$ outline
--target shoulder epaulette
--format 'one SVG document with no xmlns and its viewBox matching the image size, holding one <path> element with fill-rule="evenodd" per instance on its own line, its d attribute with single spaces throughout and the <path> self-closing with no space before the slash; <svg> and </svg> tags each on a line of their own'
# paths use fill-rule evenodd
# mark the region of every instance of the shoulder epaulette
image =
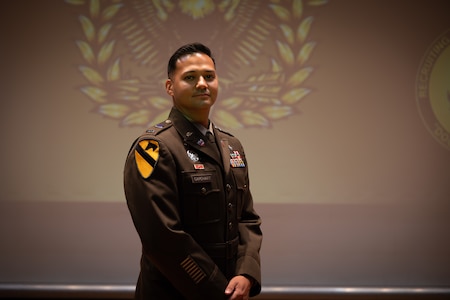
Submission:
<svg viewBox="0 0 450 300">
<path fill-rule="evenodd" d="M 225 131 L 222 129 L 218 127 L 214 127 L 221 132 L 233 137 L 234 137 L 234 135 L 226 131 Z"/>
<path fill-rule="evenodd" d="M 151 127 L 146 130 L 145 133 L 146 134 L 154 135 L 155 136 L 172 126 L 172 121 L 167 119 L 168 120 L 166 120 Z"/>
<path fill-rule="evenodd" d="M 150 140 L 154 139 L 152 137 L 157 135 L 172 126 L 172 121 L 168 120 L 164 120 L 166 121 L 157 124 L 149 128 L 137 138 L 134 141 L 129 151 L 130 152 L 134 149 L 139 142 L 146 140 Z"/>
</svg>

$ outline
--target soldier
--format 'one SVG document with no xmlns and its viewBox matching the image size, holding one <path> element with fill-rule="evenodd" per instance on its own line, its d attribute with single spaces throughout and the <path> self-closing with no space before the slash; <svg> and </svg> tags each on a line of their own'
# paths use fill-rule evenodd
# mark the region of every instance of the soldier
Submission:
<svg viewBox="0 0 450 300">
<path fill-rule="evenodd" d="M 247 162 L 242 145 L 234 136 L 214 126 L 209 117 L 210 110 L 218 95 L 218 81 L 214 59 L 209 48 L 199 43 L 184 45 L 174 53 L 168 62 L 168 78 L 165 83 L 166 91 L 173 99 L 173 107 L 167 120 L 148 129 L 133 144 L 126 161 L 124 173 L 125 193 L 129 210 L 142 244 L 141 268 L 135 295 L 136 299 L 172 300 L 177 299 L 245 299 L 259 294 L 261 289 L 260 250 L 262 240 L 261 219 L 255 211 L 249 185 Z"/>
</svg>

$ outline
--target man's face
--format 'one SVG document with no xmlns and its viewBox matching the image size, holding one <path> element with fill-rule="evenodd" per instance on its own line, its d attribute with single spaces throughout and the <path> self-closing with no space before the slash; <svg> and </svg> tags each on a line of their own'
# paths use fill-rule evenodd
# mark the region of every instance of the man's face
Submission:
<svg viewBox="0 0 450 300">
<path fill-rule="evenodd" d="M 218 81 L 215 69 L 214 63 L 210 57 L 202 53 L 196 53 L 184 56 L 179 59 L 176 64 L 176 68 L 171 78 L 166 81 L 166 90 L 168 94 L 172 96 L 175 106 L 185 115 L 194 117 L 196 113 L 204 112 L 205 111 L 209 112 L 210 107 L 215 103 L 218 92 Z"/>
</svg>

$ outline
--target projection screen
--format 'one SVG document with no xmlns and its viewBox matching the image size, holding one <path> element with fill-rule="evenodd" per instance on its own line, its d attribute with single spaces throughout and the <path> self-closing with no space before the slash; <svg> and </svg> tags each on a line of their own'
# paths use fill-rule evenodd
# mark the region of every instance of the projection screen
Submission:
<svg viewBox="0 0 450 300">
<path fill-rule="evenodd" d="M 210 116 L 216 125 L 231 132 L 243 142 L 249 162 L 251 187 L 256 207 L 263 219 L 264 242 L 262 251 L 263 287 L 450 287 L 450 26 L 449 1 L 302 0 L 270 1 L 213 1 L 67 0 L 3 2 L 1 59 L 2 73 L 0 115 L 2 143 L 0 205 L 0 284 L 104 284 L 134 286 L 138 273 L 140 245 L 125 204 L 122 173 L 125 158 L 132 141 L 149 126 L 165 119 L 173 103 L 164 90 L 167 61 L 174 50 L 184 43 L 198 41 L 207 44 L 214 52 L 220 84 L 219 98 Z"/>
</svg>

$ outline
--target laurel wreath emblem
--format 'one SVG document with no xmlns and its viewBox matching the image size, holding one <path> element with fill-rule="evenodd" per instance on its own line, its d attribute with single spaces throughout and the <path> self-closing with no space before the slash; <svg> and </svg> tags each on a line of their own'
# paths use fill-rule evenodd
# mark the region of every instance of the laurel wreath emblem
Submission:
<svg viewBox="0 0 450 300">
<path fill-rule="evenodd" d="M 161 65 L 158 59 L 158 52 L 150 40 L 145 38 L 138 23 L 131 18 L 124 17 L 130 5 L 130 1 L 66 0 L 66 3 L 80 7 L 84 11 L 78 17 L 84 37 L 75 42 L 82 56 L 83 63 L 77 67 L 88 83 L 79 89 L 94 103 L 96 112 L 105 117 L 118 120 L 121 126 L 146 126 L 166 118 L 172 106 L 172 102 L 157 86 L 163 86 L 163 81 L 141 79 L 146 77 L 124 68 L 137 62 L 138 67 L 146 67 L 163 74 L 165 66 Z M 270 35 L 271 28 L 282 32 L 274 42 L 269 68 L 256 71 L 238 82 L 229 74 L 221 75 L 221 90 L 228 88 L 231 92 L 217 102 L 211 113 L 215 124 L 221 127 L 230 129 L 254 127 L 271 127 L 273 122 L 298 113 L 299 109 L 297 104 L 312 91 L 302 85 L 311 75 L 314 69 L 307 64 L 316 45 L 309 37 L 313 16 L 304 16 L 304 6 L 319 6 L 325 4 L 328 0 L 304 0 L 281 1 L 268 1 L 267 9 L 279 22 L 276 29 L 266 20 L 255 21 L 255 27 L 249 30 L 249 37 L 242 44 L 231 51 L 234 66 L 247 65 L 257 58 L 260 53 L 259 45 Z M 167 1 L 154 0 L 152 4 L 158 21 L 164 23 L 176 7 L 195 21 L 215 12 L 222 12 L 224 20 L 229 22 L 239 14 L 237 10 L 239 5 L 243 5 L 239 0 L 231 1 L 221 1 L 217 5 L 213 0 L 203 1 L 203 6 L 194 0 Z M 121 31 L 131 50 L 131 55 L 127 56 L 121 47 L 117 31 Z M 140 2 L 134 4 L 135 9 L 143 10 L 148 9 Z M 146 21 L 147 26 L 152 26 L 151 21 Z"/>
</svg>

